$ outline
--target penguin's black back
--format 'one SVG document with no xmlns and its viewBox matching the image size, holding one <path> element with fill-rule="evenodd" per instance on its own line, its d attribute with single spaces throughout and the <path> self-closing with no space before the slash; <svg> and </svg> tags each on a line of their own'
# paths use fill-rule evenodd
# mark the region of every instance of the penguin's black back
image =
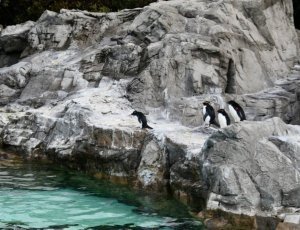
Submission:
<svg viewBox="0 0 300 230">
<path fill-rule="evenodd" d="M 207 116 L 210 116 L 210 122 L 212 125 L 215 119 L 215 112 L 212 106 L 208 104 L 206 104 L 206 115 L 205 113 L 203 119 L 205 120 Z"/>
<path fill-rule="evenodd" d="M 142 123 L 142 128 L 145 128 L 154 129 L 148 125 L 147 122 L 146 116 L 141 112 L 137 111 L 134 111 L 132 114 L 132 115 L 137 116 L 139 122 Z"/>
<path fill-rule="evenodd" d="M 240 117 L 241 121 L 246 120 L 246 118 L 243 108 L 236 102 L 232 100 L 227 103 L 229 104 L 236 110 L 239 117 Z"/>
<path fill-rule="evenodd" d="M 215 113 L 214 108 L 210 105 L 208 101 L 203 102 L 203 105 L 206 106 L 206 110 L 204 115 L 203 113 L 203 120 L 205 121 L 208 116 L 210 117 L 209 124 L 210 125 L 212 124 L 218 127 L 219 127 L 219 125 L 215 120 Z"/>
</svg>

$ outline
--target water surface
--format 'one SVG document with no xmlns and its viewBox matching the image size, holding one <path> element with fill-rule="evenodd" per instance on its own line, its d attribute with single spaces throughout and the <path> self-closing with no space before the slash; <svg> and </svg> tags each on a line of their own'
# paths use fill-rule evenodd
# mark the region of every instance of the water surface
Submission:
<svg viewBox="0 0 300 230">
<path fill-rule="evenodd" d="M 164 197 L 156 197 L 143 194 L 131 190 L 125 186 L 117 186 L 108 182 L 95 179 L 84 174 L 48 165 L 21 162 L 13 163 L 1 159 L 0 164 L 0 229 L 37 229 L 202 229 L 202 224 L 191 217 L 186 206 L 174 200 Z"/>
</svg>

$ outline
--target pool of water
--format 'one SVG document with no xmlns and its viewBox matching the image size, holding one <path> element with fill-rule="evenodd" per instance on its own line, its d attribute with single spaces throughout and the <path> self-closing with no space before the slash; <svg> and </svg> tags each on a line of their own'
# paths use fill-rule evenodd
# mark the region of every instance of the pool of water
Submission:
<svg viewBox="0 0 300 230">
<path fill-rule="evenodd" d="M 48 165 L 20 162 L 9 163 L 4 160 L 0 160 L 0 229 L 202 229 L 202 224 L 191 217 L 186 206 L 174 200 L 164 197 L 156 197 L 138 193 L 125 186 L 118 186 L 105 181 L 95 179 L 84 174 Z"/>
</svg>

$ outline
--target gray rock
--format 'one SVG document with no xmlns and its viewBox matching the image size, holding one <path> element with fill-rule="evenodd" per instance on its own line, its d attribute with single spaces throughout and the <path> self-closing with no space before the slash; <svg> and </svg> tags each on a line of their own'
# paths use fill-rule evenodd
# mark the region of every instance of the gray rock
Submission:
<svg viewBox="0 0 300 230">
<path fill-rule="evenodd" d="M 0 86 L 0 96 L 1 94 L 0 100 L 0 104 L 3 105 L 7 104 L 8 103 L 13 100 L 13 99 L 17 97 L 18 93 L 18 91 L 11 88 L 6 85 L 2 84 Z"/>
<path fill-rule="evenodd" d="M 298 181 L 299 173 L 299 167 L 296 160 L 299 156 L 299 127 L 288 126 L 276 117 L 262 122 L 243 122 L 243 124 L 235 124 L 227 128 L 212 135 L 207 141 L 203 153 L 204 154 L 203 171 L 208 181 L 208 185 L 212 193 L 209 198 L 208 203 L 208 207 L 229 210 L 236 213 L 244 213 L 253 214 L 258 211 L 276 213 L 278 209 L 287 206 L 299 207 L 295 192 L 299 190 L 300 186 Z M 289 149 L 280 148 L 278 144 L 274 144 L 274 139 L 279 139 L 289 146 Z"/>
<path fill-rule="evenodd" d="M 285 122 L 293 124 L 299 124 L 300 119 L 299 114 L 300 109 L 299 98 L 299 93 L 298 91 L 300 84 L 299 78 L 300 74 L 299 70 L 295 72 L 286 78 L 279 80 L 275 82 L 275 87 L 271 88 L 252 94 L 243 95 L 241 98 L 241 102 L 243 103 L 245 110 L 247 114 L 247 118 L 251 120 L 263 120 L 272 117 L 277 116 L 283 119 Z"/>
<path fill-rule="evenodd" d="M 0 36 L 0 67 L 8 66 L 14 64 L 18 61 L 21 56 L 22 53 L 28 45 L 27 40 L 27 36 L 30 29 L 34 26 L 34 22 L 30 21 L 27 21 L 27 22 L 13 26 L 8 26 L 4 29 L 1 31 Z"/>
<path fill-rule="evenodd" d="M 29 157 L 46 156 L 60 163 L 95 173 L 99 176 L 156 192 L 167 192 L 197 208 L 217 209 L 250 215 L 273 215 L 296 212 L 285 210 L 299 207 L 299 158 L 300 90 L 300 68 L 296 65 L 299 55 L 299 46 L 292 18 L 292 1 L 218 1 L 175 0 L 155 2 L 147 7 L 111 13 L 93 13 L 75 10 L 62 10 L 58 13 L 45 11 L 36 23 L 31 22 L 2 30 L 0 38 L 0 67 L 7 66 L 0 69 L 0 143 L 12 147 Z M 248 121 L 234 124 L 224 129 L 202 126 L 202 102 L 209 100 L 215 109 L 227 108 L 226 101 L 231 99 L 238 101 L 245 110 Z M 134 109 L 144 112 L 153 130 L 142 130 L 136 118 L 130 115 Z"/>
<path fill-rule="evenodd" d="M 293 214 L 289 215 L 286 215 L 285 219 L 284 220 L 285 223 L 290 223 L 300 225 L 300 215 L 298 214 L 299 215 Z"/>
</svg>

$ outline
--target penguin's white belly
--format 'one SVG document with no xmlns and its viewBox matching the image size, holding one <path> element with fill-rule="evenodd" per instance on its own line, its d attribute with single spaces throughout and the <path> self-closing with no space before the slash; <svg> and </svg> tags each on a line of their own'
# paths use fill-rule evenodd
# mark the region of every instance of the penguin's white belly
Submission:
<svg viewBox="0 0 300 230">
<path fill-rule="evenodd" d="M 203 117 L 206 113 L 206 106 L 203 106 Z"/>
<path fill-rule="evenodd" d="M 236 111 L 230 104 L 229 107 L 229 111 L 232 117 L 234 118 L 235 122 L 240 122 L 241 120 Z"/>
<path fill-rule="evenodd" d="M 205 122 L 204 123 L 208 125 L 210 124 L 210 116 L 209 115 L 205 118 Z"/>
<path fill-rule="evenodd" d="M 227 127 L 227 124 L 226 117 L 220 113 L 219 112 L 218 117 L 219 123 L 221 128 Z"/>
</svg>

